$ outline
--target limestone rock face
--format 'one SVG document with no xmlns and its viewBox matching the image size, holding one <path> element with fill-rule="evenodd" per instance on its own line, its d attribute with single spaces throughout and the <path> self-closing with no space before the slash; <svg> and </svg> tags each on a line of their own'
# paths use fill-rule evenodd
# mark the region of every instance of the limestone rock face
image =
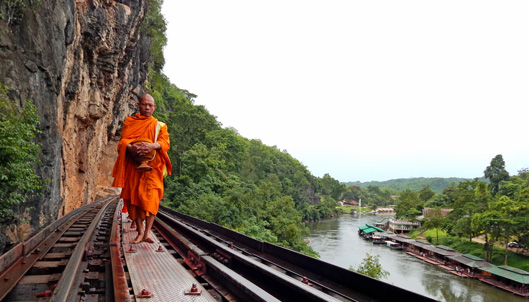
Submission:
<svg viewBox="0 0 529 302">
<path fill-rule="evenodd" d="M 96 0 L 56 0 L 42 1 L 37 5 L 25 8 L 19 21 L 9 24 L 0 19 L 0 82 L 10 87 L 9 96 L 21 105 L 29 99 L 35 102 L 40 120 L 42 133 L 38 138 L 42 146 L 41 163 L 38 167 L 38 172 L 47 182 L 43 196 L 30 203 L 32 211 L 21 210 L 21 217 L 28 214 L 31 227 L 35 230 L 80 206 L 91 202 L 100 197 L 117 192 L 110 189 L 112 181 L 111 175 L 122 123 L 126 117 L 133 113 L 147 73 L 148 48 L 143 45 L 140 33 L 140 26 L 145 14 L 147 0 L 126 1 Z M 26 224 L 24 231 L 9 231 L 9 241 L 25 239 L 23 234 L 28 234 Z"/>
</svg>

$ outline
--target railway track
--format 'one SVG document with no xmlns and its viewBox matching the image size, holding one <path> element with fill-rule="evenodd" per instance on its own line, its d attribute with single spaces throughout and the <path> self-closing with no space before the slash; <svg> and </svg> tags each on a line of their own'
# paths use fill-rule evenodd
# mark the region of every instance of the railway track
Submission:
<svg viewBox="0 0 529 302">
<path fill-rule="evenodd" d="M 169 259 L 176 260 L 191 280 L 207 291 L 208 301 L 230 302 L 239 301 L 378 301 L 400 300 L 405 301 L 430 301 L 434 300 L 272 244 L 256 240 L 218 225 L 176 212 L 168 208 L 160 207 L 153 231 L 160 243 L 159 250 L 169 251 Z M 150 245 L 148 254 L 136 253 L 134 258 L 128 257 L 126 249 L 134 247 L 123 239 L 126 221 L 122 221 L 121 205 L 117 196 L 99 200 L 76 210 L 55 222 L 26 242 L 20 244 L 0 258 L 0 301 L 147 301 L 135 286 L 133 265 L 148 260 L 154 247 Z M 175 299 L 161 299 L 161 292 L 152 301 L 204 301 L 206 297 L 188 297 Z M 136 259 L 127 264 L 127 259 Z M 177 280 L 171 278 L 172 285 Z"/>
<path fill-rule="evenodd" d="M 234 301 L 391 301 L 396 299 L 400 301 L 436 301 L 429 298 L 359 274 L 278 246 L 257 240 L 215 224 L 200 220 L 161 206 L 155 225 L 160 238 L 167 240 L 166 246 L 171 246 L 181 258 L 181 261 L 193 270 L 198 279 L 208 284 L 220 293 L 229 292 L 224 300 L 231 301 L 229 297 L 235 297 Z"/>
<path fill-rule="evenodd" d="M 78 301 L 82 299 L 86 300 L 99 301 L 106 296 L 112 301 L 112 286 L 108 286 L 108 282 L 112 281 L 111 269 L 109 259 L 109 237 L 118 199 L 114 197 L 108 197 L 75 210 L 56 221 L 26 242 L 20 244 L 1 257 L 0 301 Z"/>
</svg>

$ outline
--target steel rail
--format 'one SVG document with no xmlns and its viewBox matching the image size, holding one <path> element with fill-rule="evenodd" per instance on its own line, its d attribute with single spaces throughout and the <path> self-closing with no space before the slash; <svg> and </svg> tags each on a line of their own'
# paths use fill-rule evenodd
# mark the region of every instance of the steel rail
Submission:
<svg viewBox="0 0 529 302">
<path fill-rule="evenodd" d="M 239 250 L 250 258 L 283 271 L 285 275 L 291 276 L 294 281 L 302 278 L 303 282 L 311 285 L 332 296 L 349 301 L 385 301 L 397 298 L 404 301 L 436 301 L 436 300 L 407 290 L 357 273 L 296 252 L 273 244 L 257 240 L 215 224 L 204 221 L 161 206 L 161 211 L 165 211 L 169 217 L 175 217 L 185 228 L 175 227 L 194 242 L 202 247 L 206 246 L 205 250 L 215 251 L 216 247 L 213 247 L 212 241 L 221 242 L 223 247 L 231 246 Z M 230 268 L 244 261 L 234 258 L 238 260 L 229 264 Z M 208 240 L 198 239 L 206 235 L 216 239 Z M 226 253 L 224 247 L 221 253 Z M 203 258 L 209 254 L 204 253 Z M 261 278 L 257 276 L 253 280 Z"/>
<path fill-rule="evenodd" d="M 79 287 L 78 284 L 74 285 L 74 282 L 81 273 L 79 270 L 85 251 L 90 240 L 94 235 L 96 228 L 101 222 L 102 217 L 112 201 L 114 201 L 116 197 L 108 197 L 104 199 L 103 205 L 94 218 L 92 222 L 77 244 L 68 262 L 56 287 L 51 296 L 50 301 L 55 301 L 59 302 L 66 301 L 72 301 L 72 295 L 78 296 Z"/>
<path fill-rule="evenodd" d="M 348 296 L 345 294 L 318 281 L 314 280 L 322 278 L 312 277 L 311 279 L 307 278 L 307 272 L 300 273 L 280 263 L 279 263 L 277 259 L 273 260 L 264 256 L 254 253 L 249 252 L 246 248 L 238 248 L 242 253 L 247 255 L 266 265 L 274 267 L 283 270 L 286 275 L 296 278 L 306 284 L 310 284 L 310 286 L 315 286 L 321 291 L 325 293 L 334 295 L 345 299 L 348 301 L 356 301 L 355 298 Z M 213 233 L 208 230 L 201 230 L 202 233 L 206 234 L 211 237 L 215 238 L 216 241 L 222 242 L 228 246 L 236 247 L 237 245 L 233 241 L 227 240 Z M 301 256 L 305 257 L 304 255 Z"/>
<path fill-rule="evenodd" d="M 192 262 L 198 261 L 206 263 L 208 270 L 208 274 L 212 274 L 212 269 L 218 276 L 222 276 L 223 281 L 223 286 L 227 288 L 238 296 L 242 301 L 277 302 L 281 301 L 270 294 L 230 269 L 215 259 L 209 256 L 198 247 L 192 243 L 165 222 L 158 218 L 155 223 L 156 230 L 163 236 L 174 249 L 184 254 L 192 253 L 195 258 Z M 202 275 L 199 271 L 198 275 Z M 158 215 L 164 215 L 163 213 Z"/>
<path fill-rule="evenodd" d="M 127 279 L 122 262 L 121 235 L 121 227 L 122 213 L 123 201 L 120 200 L 114 214 L 112 228 L 110 238 L 110 252 L 112 276 L 114 302 L 131 302 L 127 281 Z"/>
<path fill-rule="evenodd" d="M 223 282 L 232 281 L 232 285 L 237 287 L 246 293 L 251 293 L 249 301 L 277 301 L 277 299 L 285 301 L 325 301 L 329 302 L 336 301 L 342 301 L 311 286 L 302 282 L 301 278 L 299 279 L 293 278 L 240 252 L 233 249 L 203 233 L 198 231 L 162 212 L 159 212 L 157 217 L 168 225 L 173 228 L 172 233 L 180 231 L 184 232 L 194 240 L 199 245 L 206 248 L 208 254 L 204 253 L 201 249 L 188 243 L 186 248 L 193 250 L 192 255 L 187 258 L 200 258 L 200 262 L 204 263 L 207 267 L 209 275 L 212 268 L 215 273 L 224 277 Z M 211 257 L 214 252 L 223 255 L 221 259 L 228 259 L 229 265 L 220 265 L 220 262 Z M 271 300 L 263 300 L 256 298 L 262 296 L 265 291 Z M 227 276 L 233 276 L 232 278 L 226 279 Z M 192 260 L 187 259 L 189 263 Z M 355 301 L 351 299 L 348 301 Z"/>
<path fill-rule="evenodd" d="M 68 229 L 72 225 L 82 216 L 93 208 L 98 206 L 102 200 L 81 207 L 71 212 L 57 220 L 28 240 L 18 245 L 0 257 L 0 261 L 1 265 L 0 269 L 2 273 L 0 276 L 0 302 L 4 299 L 31 268 L 42 256 L 46 254 Z"/>
</svg>

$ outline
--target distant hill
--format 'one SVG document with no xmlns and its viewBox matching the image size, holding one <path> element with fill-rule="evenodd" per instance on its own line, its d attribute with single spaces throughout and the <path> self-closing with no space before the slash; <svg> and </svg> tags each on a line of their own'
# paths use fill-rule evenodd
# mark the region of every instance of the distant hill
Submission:
<svg viewBox="0 0 529 302">
<path fill-rule="evenodd" d="M 395 179 L 384 181 L 376 181 L 362 182 L 358 181 L 354 182 L 348 182 L 344 184 L 348 187 L 353 185 L 359 187 L 366 188 L 369 186 L 377 186 L 382 189 L 383 188 L 388 188 L 400 191 L 407 189 L 414 191 L 420 190 L 426 186 L 430 186 L 430 189 L 436 193 L 440 193 L 447 187 L 452 185 L 456 185 L 464 181 L 472 180 L 473 179 L 459 178 L 403 178 L 399 179 Z"/>
</svg>

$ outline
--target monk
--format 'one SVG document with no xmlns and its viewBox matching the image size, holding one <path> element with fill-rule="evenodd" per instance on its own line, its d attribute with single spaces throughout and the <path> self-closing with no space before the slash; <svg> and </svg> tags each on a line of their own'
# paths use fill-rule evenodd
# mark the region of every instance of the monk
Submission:
<svg viewBox="0 0 529 302">
<path fill-rule="evenodd" d="M 124 123 L 118 147 L 118 156 L 115 163 L 112 176 L 114 177 L 113 186 L 122 188 L 120 197 L 124 200 L 125 207 L 129 213 L 129 218 L 135 221 L 138 235 L 131 243 L 145 242 L 150 243 L 154 242 L 150 236 L 150 232 L 164 192 L 163 175 L 170 175 L 172 168 L 167 152 L 170 147 L 169 133 L 166 125 L 152 116 L 156 107 L 153 96 L 147 94 L 143 94 L 137 105 L 140 112 L 127 118 Z M 138 157 L 151 153 L 154 149 L 156 152 L 153 159 L 147 162 L 152 170 L 143 172 L 136 169 L 139 165 Z M 139 138 L 151 140 L 150 142 L 131 143 Z"/>
</svg>

